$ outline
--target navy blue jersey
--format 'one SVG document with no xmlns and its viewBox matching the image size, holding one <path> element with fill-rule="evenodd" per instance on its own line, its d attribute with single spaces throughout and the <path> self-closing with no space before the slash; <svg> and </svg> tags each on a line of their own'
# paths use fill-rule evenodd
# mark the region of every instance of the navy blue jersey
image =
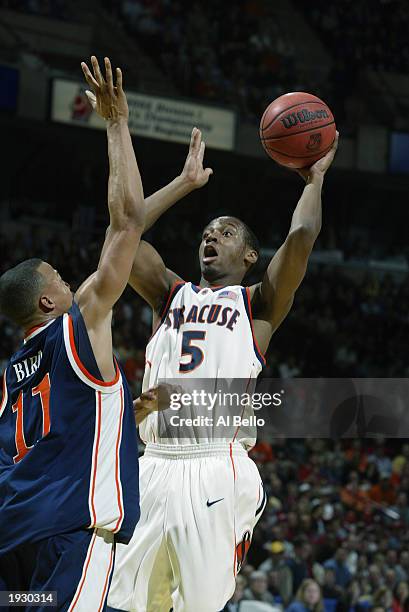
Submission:
<svg viewBox="0 0 409 612">
<path fill-rule="evenodd" d="M 32 331 L 9 363 L 3 377 L 3 397 L 0 406 L 0 554 L 26 542 L 35 541 L 75 529 L 100 527 L 116 533 L 118 541 L 128 543 L 139 517 L 138 456 L 137 436 L 130 391 L 118 363 L 114 381 L 104 382 L 99 372 L 82 316 L 75 302 L 68 313 Z"/>
</svg>

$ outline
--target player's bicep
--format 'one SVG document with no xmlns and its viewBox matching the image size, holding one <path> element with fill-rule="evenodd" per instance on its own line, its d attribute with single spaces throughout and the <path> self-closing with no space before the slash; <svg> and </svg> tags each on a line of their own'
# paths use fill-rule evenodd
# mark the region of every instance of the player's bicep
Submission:
<svg viewBox="0 0 409 612">
<path fill-rule="evenodd" d="M 166 267 L 161 257 L 154 247 L 145 241 L 141 241 L 135 257 L 130 276 L 129 283 L 135 291 L 147 301 L 156 313 L 160 312 L 170 290 L 175 282 L 181 281 L 180 277 Z"/>
</svg>

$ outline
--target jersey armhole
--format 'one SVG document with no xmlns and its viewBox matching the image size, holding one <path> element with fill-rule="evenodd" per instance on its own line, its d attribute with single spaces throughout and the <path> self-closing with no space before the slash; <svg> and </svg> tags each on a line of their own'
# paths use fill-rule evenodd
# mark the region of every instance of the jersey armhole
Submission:
<svg viewBox="0 0 409 612">
<path fill-rule="evenodd" d="M 256 355 L 260 362 L 263 367 L 266 365 L 266 360 L 259 346 L 256 338 L 254 333 L 253 320 L 250 291 L 249 287 L 242 287 L 242 292 L 245 308 L 250 324 L 253 341 L 253 347 Z"/>
<path fill-rule="evenodd" d="M 103 393 L 112 393 L 118 390 L 122 383 L 122 379 L 118 363 L 114 357 L 115 369 L 115 376 L 113 380 L 109 382 L 97 379 L 90 373 L 82 362 L 78 354 L 75 342 L 74 332 L 72 318 L 70 314 L 66 313 L 63 317 L 63 330 L 65 347 L 68 359 L 73 370 L 80 380 L 87 385 Z"/>
<path fill-rule="evenodd" d="M 185 281 L 176 281 L 172 286 L 167 294 L 164 299 L 162 305 L 159 315 L 157 315 L 157 322 L 148 341 L 148 344 L 166 319 L 166 317 L 173 299 L 180 289 L 186 284 Z"/>
</svg>

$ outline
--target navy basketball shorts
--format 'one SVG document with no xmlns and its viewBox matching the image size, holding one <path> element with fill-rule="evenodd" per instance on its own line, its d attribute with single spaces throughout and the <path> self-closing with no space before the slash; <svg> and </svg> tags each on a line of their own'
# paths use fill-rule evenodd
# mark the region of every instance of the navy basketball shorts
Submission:
<svg viewBox="0 0 409 612">
<path fill-rule="evenodd" d="M 114 563 L 115 547 L 113 534 L 103 529 L 82 530 L 54 536 L 35 543 L 25 544 L 0 557 L 0 590 L 49 591 L 57 592 L 57 607 L 34 606 L 30 604 L 29 611 L 48 612 L 55 610 L 66 612 L 101 612 L 106 610 L 106 601 Z M 8 609 L 4 607 L 0 607 L 1 611 Z"/>
</svg>

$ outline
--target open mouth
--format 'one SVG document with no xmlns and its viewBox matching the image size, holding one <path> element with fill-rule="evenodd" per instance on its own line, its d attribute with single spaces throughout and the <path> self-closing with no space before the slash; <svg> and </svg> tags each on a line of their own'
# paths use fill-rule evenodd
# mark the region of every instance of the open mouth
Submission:
<svg viewBox="0 0 409 612">
<path fill-rule="evenodd" d="M 217 259 L 218 255 L 216 248 L 211 244 L 207 244 L 204 248 L 203 257 L 203 263 L 207 264 L 211 263 Z"/>
</svg>

